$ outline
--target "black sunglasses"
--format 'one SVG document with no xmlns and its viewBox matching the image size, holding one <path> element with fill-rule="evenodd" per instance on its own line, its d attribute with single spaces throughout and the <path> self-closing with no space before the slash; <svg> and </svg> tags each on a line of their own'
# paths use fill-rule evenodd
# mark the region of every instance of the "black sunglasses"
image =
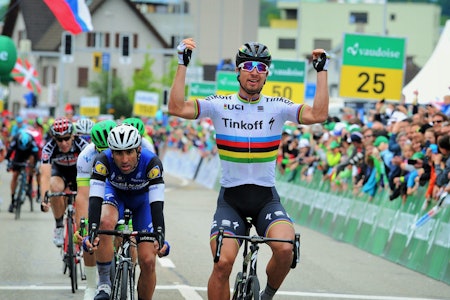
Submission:
<svg viewBox="0 0 450 300">
<path fill-rule="evenodd" d="M 55 140 L 58 142 L 68 141 L 70 140 L 72 136 L 67 136 L 65 137 L 55 137 Z"/>
</svg>

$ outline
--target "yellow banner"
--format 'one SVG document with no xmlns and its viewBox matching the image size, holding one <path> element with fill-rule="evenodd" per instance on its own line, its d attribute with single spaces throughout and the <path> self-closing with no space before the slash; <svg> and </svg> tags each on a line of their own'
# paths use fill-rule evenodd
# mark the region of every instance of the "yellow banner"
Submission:
<svg viewBox="0 0 450 300">
<path fill-rule="evenodd" d="M 342 97 L 356 98 L 373 99 L 380 100 L 378 99 L 400 100 L 403 82 L 403 70 L 355 66 L 342 66 L 341 70 L 340 87 L 339 95 Z"/>
</svg>

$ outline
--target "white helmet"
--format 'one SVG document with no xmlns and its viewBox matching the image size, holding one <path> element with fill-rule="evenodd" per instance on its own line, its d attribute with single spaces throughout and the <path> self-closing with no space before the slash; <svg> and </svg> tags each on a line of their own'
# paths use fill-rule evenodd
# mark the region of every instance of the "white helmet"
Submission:
<svg viewBox="0 0 450 300">
<path fill-rule="evenodd" d="M 95 123 L 90 119 L 84 118 L 78 120 L 75 125 L 76 132 L 74 133 L 81 135 L 89 135 L 91 134 L 91 130 Z"/>
<path fill-rule="evenodd" d="M 124 150 L 135 149 L 141 145 L 141 137 L 138 130 L 133 126 L 129 124 L 122 124 L 113 128 L 110 132 L 107 139 L 108 145 L 111 150 Z"/>
</svg>

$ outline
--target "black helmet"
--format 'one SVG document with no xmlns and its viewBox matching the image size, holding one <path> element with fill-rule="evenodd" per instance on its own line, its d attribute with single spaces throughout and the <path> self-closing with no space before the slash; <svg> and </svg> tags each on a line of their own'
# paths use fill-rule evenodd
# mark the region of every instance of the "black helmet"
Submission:
<svg viewBox="0 0 450 300">
<path fill-rule="evenodd" d="M 248 42 L 241 46 L 238 51 L 236 55 L 236 68 L 243 62 L 250 61 L 259 61 L 264 63 L 270 67 L 271 61 L 271 55 L 269 49 L 265 45 L 255 42 Z"/>
</svg>

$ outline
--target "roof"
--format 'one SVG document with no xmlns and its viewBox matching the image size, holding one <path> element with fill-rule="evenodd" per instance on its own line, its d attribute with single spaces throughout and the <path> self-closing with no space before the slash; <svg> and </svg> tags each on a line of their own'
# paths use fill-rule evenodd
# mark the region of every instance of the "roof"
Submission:
<svg viewBox="0 0 450 300">
<path fill-rule="evenodd" d="M 48 7 L 43 1 L 29 0 L 11 0 L 5 20 L 2 35 L 12 36 L 17 20 L 19 12 L 22 13 L 25 22 L 27 38 L 32 42 L 32 50 L 37 51 L 58 51 L 61 43 L 61 36 L 64 31 L 55 17 Z M 171 48 L 167 42 L 153 25 L 136 7 L 130 0 L 122 0 L 127 4 L 130 9 L 144 25 L 158 40 L 163 48 Z M 106 0 L 93 0 L 89 6 L 92 18 L 95 19 L 95 14 L 102 5 L 106 3 Z"/>
</svg>

